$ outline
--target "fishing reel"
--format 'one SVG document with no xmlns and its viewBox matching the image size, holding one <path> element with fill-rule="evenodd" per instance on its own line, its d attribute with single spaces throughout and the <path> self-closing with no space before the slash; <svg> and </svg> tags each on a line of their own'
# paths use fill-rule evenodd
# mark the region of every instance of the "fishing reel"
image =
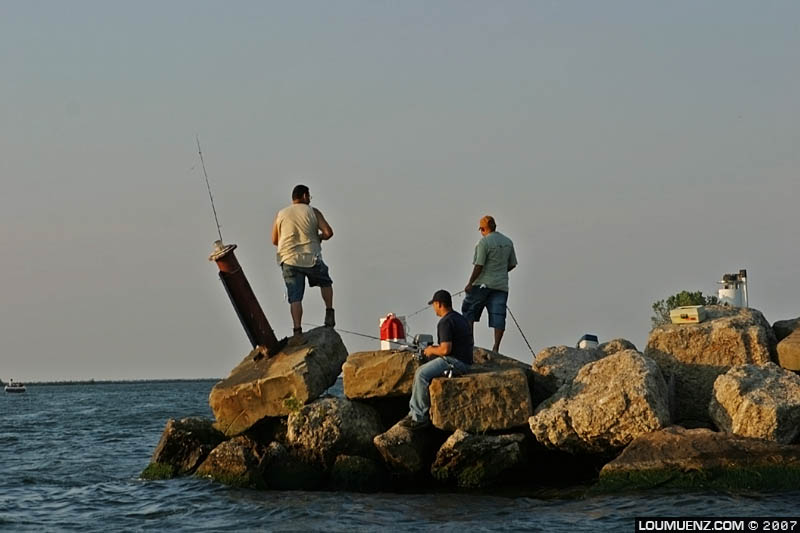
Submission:
<svg viewBox="0 0 800 533">
<path fill-rule="evenodd" d="M 433 344 L 433 336 L 429 334 L 416 334 L 413 339 L 415 348 L 414 356 L 417 361 L 421 363 L 425 362 L 427 358 L 424 353 L 426 347 Z"/>
<path fill-rule="evenodd" d="M 425 362 L 427 358 L 424 354 L 425 346 L 422 346 L 418 345 L 415 350 L 414 354 L 414 358 L 415 358 L 417 362 L 421 363 Z"/>
</svg>

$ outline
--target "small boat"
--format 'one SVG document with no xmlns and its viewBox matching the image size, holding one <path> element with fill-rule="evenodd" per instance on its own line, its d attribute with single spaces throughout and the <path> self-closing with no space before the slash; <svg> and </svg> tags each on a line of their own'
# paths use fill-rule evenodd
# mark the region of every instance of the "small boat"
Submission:
<svg viewBox="0 0 800 533">
<path fill-rule="evenodd" d="M 19 382 L 10 381 L 4 388 L 6 393 L 22 393 L 26 392 L 26 388 L 23 383 Z"/>
</svg>

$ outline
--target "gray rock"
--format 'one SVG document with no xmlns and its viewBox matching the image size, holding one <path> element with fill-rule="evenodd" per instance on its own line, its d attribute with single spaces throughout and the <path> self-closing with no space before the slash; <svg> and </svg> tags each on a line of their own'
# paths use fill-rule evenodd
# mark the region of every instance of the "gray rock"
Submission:
<svg viewBox="0 0 800 533">
<path fill-rule="evenodd" d="M 734 480 L 740 483 L 746 478 L 749 489 L 761 488 L 774 490 L 779 487 L 795 488 L 800 471 L 800 447 L 716 432 L 706 429 L 685 429 L 676 425 L 662 430 L 639 436 L 615 459 L 603 467 L 600 473 L 601 486 L 620 487 L 629 490 L 637 488 L 676 486 L 729 488 L 727 484 Z"/>
<path fill-rule="evenodd" d="M 341 455 L 336 458 L 330 474 L 330 487 L 334 489 L 352 492 L 377 492 L 387 487 L 387 478 L 386 473 L 376 461 L 370 458 L 350 455 Z"/>
<path fill-rule="evenodd" d="M 210 420 L 199 418 L 186 418 L 179 420 L 169 419 L 159 442 L 153 454 L 150 464 L 141 475 L 145 478 L 156 479 L 169 478 L 193 473 L 213 449 L 224 440 L 224 435 L 215 428 Z"/>
<path fill-rule="evenodd" d="M 390 471 L 406 476 L 412 477 L 417 476 L 426 470 L 429 459 L 433 454 L 434 448 L 434 438 L 430 431 L 419 430 L 413 431 L 398 424 L 396 424 L 386 432 L 376 436 L 373 442 Z"/>
<path fill-rule="evenodd" d="M 635 345 L 631 342 L 625 339 L 621 338 L 617 338 L 607 342 L 600 344 L 597 349 L 602 352 L 606 355 L 611 355 L 620 351 L 629 350 L 637 350 Z"/>
<path fill-rule="evenodd" d="M 696 324 L 669 324 L 655 327 L 651 332 L 644 355 L 655 359 L 667 377 L 675 376 L 676 415 L 678 420 L 709 421 L 708 406 L 711 397 L 714 380 L 733 366 L 745 364 L 765 364 L 775 358 L 775 338 L 771 328 L 759 311 L 752 309 L 717 306 L 706 306 L 708 317 L 706 321 Z"/>
<path fill-rule="evenodd" d="M 265 447 L 246 436 L 242 435 L 223 442 L 213 450 L 198 468 L 195 474 L 199 477 L 207 477 L 224 484 L 236 487 L 262 489 L 266 487 L 262 473 L 262 462 L 266 454 Z"/>
<path fill-rule="evenodd" d="M 527 375 L 532 375 L 530 366 L 515 358 L 480 347 L 475 347 L 473 351 L 473 363 L 472 367 L 478 372 L 489 371 L 498 371 L 514 369 L 525 371 Z"/>
<path fill-rule="evenodd" d="M 516 368 L 506 370 L 475 372 L 452 378 L 439 378 L 432 380 L 430 387 L 431 408 L 430 413 L 433 425 L 438 428 L 447 431 L 462 430 L 474 433 L 480 433 L 492 430 L 506 430 L 526 425 L 533 411 L 527 377 L 523 370 Z"/>
<path fill-rule="evenodd" d="M 607 355 L 598 349 L 584 349 L 574 348 L 562 345 L 545 348 L 537 354 L 532 367 L 534 375 L 534 404 L 537 404 L 551 396 L 562 386 L 573 381 L 582 367 L 587 364 L 599 360 Z"/>
<path fill-rule="evenodd" d="M 431 474 L 438 480 L 445 483 L 453 483 L 462 488 L 484 487 L 497 481 L 503 474 L 513 470 L 526 462 L 522 447 L 525 437 L 520 434 L 512 434 L 492 436 L 471 434 L 458 429 L 447 440 L 439 450 L 431 467 Z"/>
<path fill-rule="evenodd" d="M 214 386 L 209 397 L 209 402 L 220 429 L 227 435 L 235 435 L 243 432 L 265 417 L 284 416 L 317 398 L 335 382 L 347 357 L 347 351 L 339 336 L 332 328 L 320 327 L 304 333 L 307 344 L 297 347 L 288 347 L 273 357 L 254 361 L 251 353 L 232 371 L 229 377 Z"/>
<path fill-rule="evenodd" d="M 377 412 L 368 406 L 342 398 L 325 398 L 314 402 L 289 415 L 287 425 L 286 443 L 294 455 L 311 464 L 317 464 L 324 469 L 329 469 L 339 454 L 358 455 L 368 457 L 378 457 L 372 440 L 384 430 Z"/>
<path fill-rule="evenodd" d="M 762 366 L 750 365 L 736 366 L 715 380 L 712 399 L 709 406 L 710 416 L 717 426 L 723 431 L 741 436 L 770 440 L 785 444 L 795 441 L 800 431 L 800 377 L 771 363 Z"/>
<path fill-rule="evenodd" d="M 317 465 L 308 463 L 292 454 L 284 445 L 278 442 L 271 442 L 267 447 L 262 464 L 263 477 L 268 487 L 275 490 L 316 490 L 322 488 L 326 478 L 326 472 Z"/>
<path fill-rule="evenodd" d="M 800 316 L 799 318 L 776 321 L 772 326 L 777 342 L 779 342 L 787 337 L 800 327 Z"/>
<path fill-rule="evenodd" d="M 667 400 L 667 385 L 658 367 L 654 361 L 633 350 L 625 350 L 586 365 L 581 369 L 573 382 L 564 385 L 554 395 L 539 406 L 529 421 L 532 432 L 538 441 L 548 447 L 576 453 L 603 453 L 612 452 L 625 446 L 638 436 L 668 426 L 670 422 Z"/>
</svg>

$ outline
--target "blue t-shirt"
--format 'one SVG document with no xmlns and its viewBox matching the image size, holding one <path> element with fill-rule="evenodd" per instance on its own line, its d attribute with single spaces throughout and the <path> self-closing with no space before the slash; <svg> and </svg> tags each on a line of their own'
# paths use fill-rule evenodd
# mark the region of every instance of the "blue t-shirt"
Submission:
<svg viewBox="0 0 800 533">
<path fill-rule="evenodd" d="M 497 231 L 489 233 L 480 240 L 476 246 L 474 254 L 473 265 L 479 265 L 483 268 L 477 279 L 473 282 L 473 286 L 485 285 L 490 289 L 508 292 L 508 275 L 509 269 L 517 265 L 517 261 L 513 243 L 509 238 Z"/>
<path fill-rule="evenodd" d="M 473 352 L 474 340 L 468 321 L 460 314 L 452 310 L 441 318 L 437 326 L 438 342 L 451 342 L 451 351 L 448 355 L 456 358 L 466 364 L 471 365 L 473 361 Z"/>
</svg>

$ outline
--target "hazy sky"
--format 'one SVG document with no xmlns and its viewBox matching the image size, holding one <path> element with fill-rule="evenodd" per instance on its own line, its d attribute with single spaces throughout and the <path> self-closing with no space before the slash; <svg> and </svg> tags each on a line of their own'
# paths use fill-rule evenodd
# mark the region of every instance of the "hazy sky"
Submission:
<svg viewBox="0 0 800 533">
<path fill-rule="evenodd" d="M 0 244 L 1 250 L 0 377 L 25 380 L 224 377 L 250 349 L 208 255 L 217 234 L 194 142 L 199 133 L 225 241 L 237 243 L 240 261 L 278 336 L 290 334 L 291 322 L 269 232 L 274 213 L 288 203 L 292 186 L 304 182 L 336 233 L 323 252 L 333 276 L 338 325 L 377 336 L 379 318 L 389 312 L 408 314 L 422 307 L 436 288 L 462 289 L 469 276 L 479 217 L 491 213 L 516 246 L 520 266 L 512 273 L 509 305 L 535 348 L 574 343 L 584 333 L 627 338 L 643 350 L 653 302 L 685 288 L 715 295 L 720 275 L 746 267 L 750 275 L 750 303 L 772 321 L 800 316 L 797 233 L 800 124 L 800 3 L 792 1 L 557 2 L 531 1 L 53 2 L 0 0 Z M 533 358 L 510 320 L 502 351 L 527 363 Z M 324 307 L 316 289 L 305 297 L 307 321 L 321 324 Z M 432 310 L 411 319 L 412 333 L 436 331 Z M 377 347 L 377 341 L 342 334 L 350 352 Z M 492 335 L 485 322 L 475 327 L 477 343 L 489 347 Z"/>
</svg>

